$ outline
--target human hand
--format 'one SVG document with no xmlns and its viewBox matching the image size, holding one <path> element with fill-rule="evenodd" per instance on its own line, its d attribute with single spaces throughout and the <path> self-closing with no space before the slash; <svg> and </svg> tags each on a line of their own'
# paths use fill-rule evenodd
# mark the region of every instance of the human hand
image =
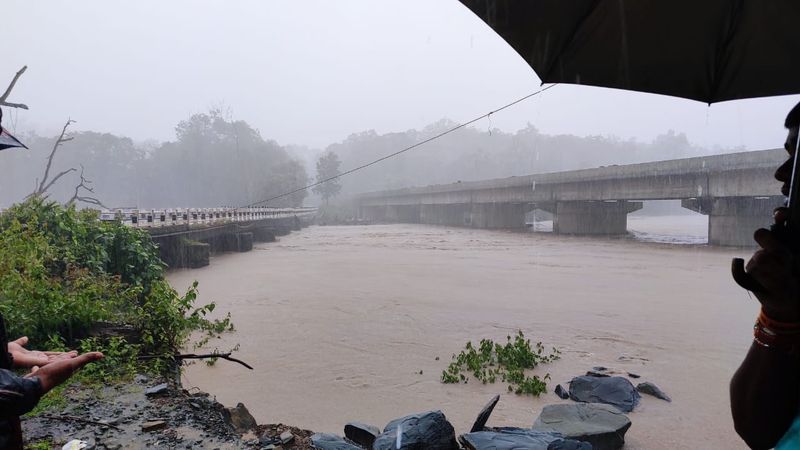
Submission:
<svg viewBox="0 0 800 450">
<path fill-rule="evenodd" d="M 36 366 L 45 366 L 56 361 L 73 358 L 78 355 L 77 351 L 62 352 L 38 351 L 32 351 L 25 348 L 28 342 L 28 337 L 22 337 L 8 343 L 8 352 L 12 355 L 15 367 L 26 368 L 30 368 Z"/>
<path fill-rule="evenodd" d="M 755 252 L 747 264 L 745 270 L 761 287 L 753 292 L 762 305 L 763 312 L 773 320 L 783 322 L 800 322 L 800 278 L 798 268 L 798 255 L 773 231 L 765 229 L 759 229 L 754 233 L 754 238 L 761 248 Z M 784 226 L 788 217 L 788 208 L 777 208 L 774 214 L 775 223 L 780 226 Z"/>
<path fill-rule="evenodd" d="M 34 366 L 31 373 L 27 374 L 26 377 L 38 377 L 41 384 L 43 394 L 64 382 L 78 370 L 87 364 L 101 359 L 105 356 L 99 352 L 90 352 L 71 358 L 58 360 L 50 363 L 43 367 Z"/>
</svg>

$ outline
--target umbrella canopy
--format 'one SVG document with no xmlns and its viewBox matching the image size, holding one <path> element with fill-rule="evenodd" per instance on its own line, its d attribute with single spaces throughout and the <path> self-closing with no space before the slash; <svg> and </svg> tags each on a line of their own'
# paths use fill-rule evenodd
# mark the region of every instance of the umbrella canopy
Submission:
<svg viewBox="0 0 800 450">
<path fill-rule="evenodd" d="M 6 130 L 2 126 L 2 109 L 0 109 L 0 150 L 6 150 L 4 149 L 19 147 L 28 149 L 28 148 Z"/>
<path fill-rule="evenodd" d="M 800 34 L 797 30 L 800 23 L 800 2 L 792 0 L 460 0 L 507 41 L 530 65 L 544 83 L 566 83 L 590 85 L 677 96 L 709 103 L 746 98 L 800 93 Z"/>
</svg>

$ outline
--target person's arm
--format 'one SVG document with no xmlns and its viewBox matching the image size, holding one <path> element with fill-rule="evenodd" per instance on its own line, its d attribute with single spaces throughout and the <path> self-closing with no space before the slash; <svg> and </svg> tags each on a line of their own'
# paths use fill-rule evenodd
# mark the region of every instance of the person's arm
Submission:
<svg viewBox="0 0 800 450">
<path fill-rule="evenodd" d="M 26 413 L 34 408 L 43 394 L 41 383 L 38 377 L 19 377 L 9 370 L 4 369 L 0 369 L 0 419 L 7 419 L 17 417 Z"/>
<path fill-rule="evenodd" d="M 54 387 L 64 382 L 78 370 L 89 363 L 103 358 L 102 352 L 90 352 L 73 358 L 54 361 L 41 368 L 35 366 L 32 372 L 22 378 L 8 370 L 0 369 L 0 419 L 17 417 L 28 412 L 35 407 L 41 397 Z"/>
<path fill-rule="evenodd" d="M 781 350 L 766 347 L 753 343 L 746 357 L 732 379 L 730 388 L 732 412 L 736 431 L 752 449 L 769 449 L 774 447 L 788 429 L 798 413 L 798 404 L 800 400 L 800 365 L 798 357 Z"/>
<path fill-rule="evenodd" d="M 755 340 L 732 380 L 730 388 L 732 414 L 736 431 L 752 449 L 771 449 L 786 432 L 800 410 L 800 358 L 797 353 L 797 348 L 792 349 L 782 345 L 771 345 Z M 762 305 L 763 314 L 773 320 L 800 326 L 800 277 L 798 277 L 795 256 L 773 232 L 762 228 L 753 236 L 761 247 L 747 264 L 747 271 L 765 290 L 754 293 Z M 775 213 L 776 223 L 783 224 L 786 219 L 786 210 L 782 208 Z"/>
</svg>

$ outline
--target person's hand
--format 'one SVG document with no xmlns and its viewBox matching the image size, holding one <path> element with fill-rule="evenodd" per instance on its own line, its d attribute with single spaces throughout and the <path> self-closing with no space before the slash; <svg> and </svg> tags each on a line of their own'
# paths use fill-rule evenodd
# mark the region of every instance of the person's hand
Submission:
<svg viewBox="0 0 800 450">
<path fill-rule="evenodd" d="M 42 367 L 56 361 L 73 358 L 78 355 L 77 351 L 62 352 L 40 351 L 32 351 L 25 348 L 28 342 L 28 337 L 22 337 L 8 343 L 8 352 L 12 355 L 15 367 L 26 368 L 30 368 L 36 366 Z"/>
<path fill-rule="evenodd" d="M 798 273 L 798 255 L 791 251 L 787 244 L 779 239 L 775 232 L 765 229 L 759 229 L 754 233 L 754 238 L 761 248 L 756 251 L 746 266 L 746 272 L 761 285 L 762 289 L 754 293 L 762 305 L 764 313 L 773 320 L 783 322 L 800 322 L 800 273 Z M 775 224 L 784 225 L 788 217 L 788 208 L 777 208 L 774 214 Z"/>
<path fill-rule="evenodd" d="M 105 356 L 99 352 L 88 352 L 72 358 L 59 360 L 50 363 L 43 367 L 34 366 L 31 373 L 24 376 L 29 377 L 38 377 L 41 384 L 43 394 L 64 382 L 78 370 L 90 362 L 97 361 Z"/>
</svg>

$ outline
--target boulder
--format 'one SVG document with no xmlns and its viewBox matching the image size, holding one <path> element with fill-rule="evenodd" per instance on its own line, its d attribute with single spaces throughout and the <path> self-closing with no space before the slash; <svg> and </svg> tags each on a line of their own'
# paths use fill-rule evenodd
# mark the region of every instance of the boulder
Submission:
<svg viewBox="0 0 800 450">
<path fill-rule="evenodd" d="M 224 409 L 224 416 L 225 422 L 232 426 L 237 432 L 242 434 L 253 430 L 257 427 L 257 423 L 253 417 L 242 403 L 238 403 L 236 407 Z"/>
<path fill-rule="evenodd" d="M 671 398 L 658 387 L 654 384 L 650 382 L 639 383 L 636 387 L 637 391 L 643 394 L 647 394 L 666 401 L 671 403 Z"/>
<path fill-rule="evenodd" d="M 493 410 L 499 401 L 501 395 L 497 395 L 488 402 L 480 412 L 473 425 L 471 429 L 471 432 L 483 431 L 486 424 Z"/>
<path fill-rule="evenodd" d="M 387 424 L 382 434 L 378 436 L 373 445 L 373 450 L 414 450 L 423 448 L 427 450 L 457 450 L 459 447 L 456 441 L 454 429 L 441 411 L 430 411 L 411 415 L 396 419 Z"/>
<path fill-rule="evenodd" d="M 162 383 L 155 386 L 145 389 L 145 395 L 149 397 L 157 396 L 165 394 L 168 392 L 168 383 Z"/>
<path fill-rule="evenodd" d="M 362 450 L 361 448 L 346 441 L 339 436 L 327 433 L 316 433 L 311 436 L 311 444 L 315 449 L 322 450 Z"/>
<path fill-rule="evenodd" d="M 624 412 L 629 412 L 633 410 L 640 400 L 640 396 L 630 381 L 625 378 L 617 376 L 605 377 L 584 376 L 574 377 L 570 384 L 569 395 L 571 399 L 579 402 L 598 403 L 603 403 L 615 406 Z"/>
<path fill-rule="evenodd" d="M 593 446 L 589 443 L 575 440 L 571 439 L 559 439 L 552 442 L 548 445 L 547 450 L 593 450 Z"/>
<path fill-rule="evenodd" d="M 615 407 L 610 405 L 590 403 L 580 403 L 576 404 L 560 404 L 545 406 L 531 429 L 538 431 L 560 433 L 566 438 L 591 443 L 593 450 L 615 450 L 621 448 L 624 444 L 624 436 L 631 425 L 629 418 Z"/>
<path fill-rule="evenodd" d="M 569 399 L 569 393 L 564 389 L 562 385 L 558 384 L 560 385 L 557 385 L 554 391 L 556 395 L 562 399 Z"/>
<path fill-rule="evenodd" d="M 365 448 L 371 449 L 375 440 L 381 433 L 380 429 L 374 426 L 358 422 L 348 422 L 344 428 L 344 433 L 346 438 Z"/>
<path fill-rule="evenodd" d="M 482 431 L 465 434 L 460 437 L 461 441 L 468 450 L 517 450 L 521 449 L 530 450 L 548 450 L 550 444 L 555 441 L 561 440 L 563 436 L 558 433 L 535 431 L 527 429 L 511 428 L 505 428 L 492 431 Z"/>
</svg>

